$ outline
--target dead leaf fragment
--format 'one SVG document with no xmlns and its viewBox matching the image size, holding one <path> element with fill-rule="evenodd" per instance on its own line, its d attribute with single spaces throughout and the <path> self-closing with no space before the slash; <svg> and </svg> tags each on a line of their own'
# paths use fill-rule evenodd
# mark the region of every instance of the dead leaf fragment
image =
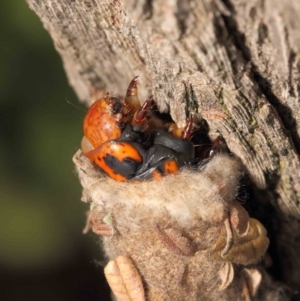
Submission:
<svg viewBox="0 0 300 301">
<path fill-rule="evenodd" d="M 219 286 L 219 290 L 225 290 L 232 282 L 234 278 L 234 272 L 233 265 L 229 262 L 225 262 L 221 269 L 218 272 L 218 274 L 222 281 L 221 285 Z"/>
<path fill-rule="evenodd" d="M 246 211 L 242 205 L 237 202 L 235 202 L 235 204 L 231 206 L 230 207 L 230 222 L 232 226 L 235 230 L 238 235 L 241 236 L 247 235 L 248 229 L 249 231 L 249 216 L 247 211 Z"/>
<path fill-rule="evenodd" d="M 104 270 L 105 275 L 108 282 L 113 292 L 119 301 L 145 301 L 145 295 L 142 281 L 140 275 L 131 259 L 127 257 L 123 256 L 119 256 L 114 260 L 110 261 L 106 266 Z"/>
</svg>

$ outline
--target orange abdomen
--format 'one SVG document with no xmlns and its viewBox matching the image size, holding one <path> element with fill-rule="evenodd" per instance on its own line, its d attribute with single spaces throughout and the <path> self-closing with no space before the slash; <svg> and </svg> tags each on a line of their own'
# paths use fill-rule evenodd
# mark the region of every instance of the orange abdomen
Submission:
<svg viewBox="0 0 300 301">
<path fill-rule="evenodd" d="M 105 173 L 111 178 L 115 180 L 123 182 L 132 178 L 135 174 L 138 168 L 143 162 L 143 158 L 137 150 L 132 144 L 128 142 L 116 141 L 107 141 L 99 147 L 85 154 L 89 159 L 93 162 Z"/>
</svg>

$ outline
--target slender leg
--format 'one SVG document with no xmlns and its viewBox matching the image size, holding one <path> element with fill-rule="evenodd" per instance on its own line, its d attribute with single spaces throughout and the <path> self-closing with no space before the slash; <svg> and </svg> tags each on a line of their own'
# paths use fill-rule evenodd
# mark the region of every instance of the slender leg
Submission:
<svg viewBox="0 0 300 301">
<path fill-rule="evenodd" d="M 172 132 L 173 136 L 187 140 L 189 140 L 191 136 L 193 127 L 193 118 L 191 115 L 187 121 L 186 126 L 183 128 L 178 128 L 176 124 L 173 123 L 168 130 Z"/>
<path fill-rule="evenodd" d="M 152 95 L 151 97 L 147 99 L 144 103 L 135 113 L 132 119 L 131 124 L 134 125 L 138 125 L 142 126 L 142 131 L 146 130 L 148 126 L 148 121 L 146 117 L 147 114 L 151 108 L 154 102 L 153 99 Z"/>
<path fill-rule="evenodd" d="M 137 86 L 138 76 L 137 76 L 133 78 L 129 85 L 126 93 L 125 102 L 125 107 L 127 106 L 128 113 L 129 112 L 138 110 L 140 107 L 140 102 L 138 98 L 138 90 Z"/>
</svg>

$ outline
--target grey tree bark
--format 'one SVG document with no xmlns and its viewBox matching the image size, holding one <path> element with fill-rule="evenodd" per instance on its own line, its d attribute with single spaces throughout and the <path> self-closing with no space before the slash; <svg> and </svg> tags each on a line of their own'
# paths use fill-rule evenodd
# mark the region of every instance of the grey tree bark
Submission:
<svg viewBox="0 0 300 301">
<path fill-rule="evenodd" d="M 241 159 L 246 169 L 252 190 L 249 207 L 254 208 L 253 214 L 266 220 L 271 236 L 271 247 L 274 267 L 273 272 L 292 288 L 300 290 L 300 167 L 299 159 L 300 143 L 300 84 L 299 80 L 300 62 L 300 2 L 296 0 L 285 1 L 277 0 L 114 0 L 26 0 L 31 8 L 37 13 L 53 40 L 55 47 L 60 54 L 70 83 L 76 92 L 80 101 L 88 103 L 95 92 L 101 89 L 123 95 L 130 80 L 136 75 L 140 75 L 140 94 L 142 100 L 152 93 L 161 111 L 170 111 L 173 118 L 178 124 L 184 124 L 188 113 L 197 113 L 207 120 L 212 137 L 221 134 L 232 152 Z"/>
</svg>

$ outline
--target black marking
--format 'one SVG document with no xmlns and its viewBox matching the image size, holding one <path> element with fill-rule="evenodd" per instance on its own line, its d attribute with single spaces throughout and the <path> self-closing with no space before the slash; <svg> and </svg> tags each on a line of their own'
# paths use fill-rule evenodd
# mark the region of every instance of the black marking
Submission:
<svg viewBox="0 0 300 301">
<path fill-rule="evenodd" d="M 123 108 L 122 104 L 118 98 L 116 98 L 112 97 L 111 100 L 115 102 L 114 103 L 112 107 L 112 113 L 115 114 L 120 113 L 122 110 L 122 106 Z"/>
<path fill-rule="evenodd" d="M 131 158 L 127 157 L 121 161 L 114 156 L 107 154 L 104 158 L 105 164 L 112 170 L 114 174 L 119 174 L 123 176 L 127 179 L 131 179 L 135 175 L 136 171 L 141 163 L 142 162 L 138 162 Z"/>
<path fill-rule="evenodd" d="M 154 145 L 160 145 L 165 147 L 175 152 L 175 156 L 180 166 L 191 163 L 194 159 L 194 147 L 192 142 L 188 140 L 184 140 L 180 138 L 177 138 L 172 135 L 164 130 L 155 130 L 154 133 Z"/>
</svg>

